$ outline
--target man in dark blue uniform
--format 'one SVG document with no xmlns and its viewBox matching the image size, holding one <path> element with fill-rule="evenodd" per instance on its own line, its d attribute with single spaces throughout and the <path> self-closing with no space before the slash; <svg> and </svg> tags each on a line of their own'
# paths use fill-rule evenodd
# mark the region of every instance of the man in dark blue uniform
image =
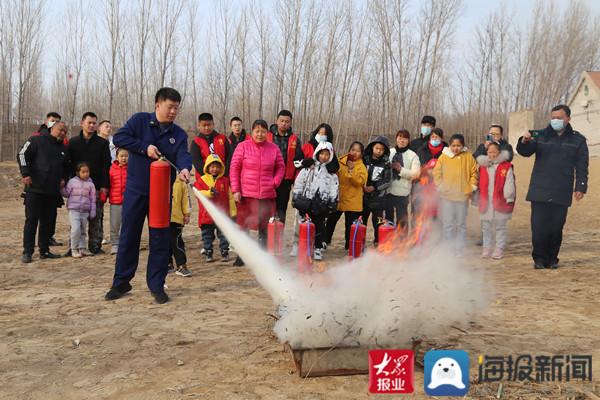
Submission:
<svg viewBox="0 0 600 400">
<path fill-rule="evenodd" d="M 161 88 L 155 95 L 155 113 L 135 113 L 118 132 L 113 139 L 115 146 L 129 150 L 128 175 L 122 210 L 122 227 L 115 267 L 115 273 L 112 286 L 105 296 L 105 300 L 116 300 L 132 289 L 130 282 L 138 267 L 140 242 L 144 222 L 148 214 L 149 196 L 150 164 L 162 154 L 180 170 L 178 179 L 189 181 L 192 160 L 188 152 L 187 133 L 173 122 L 178 114 L 181 95 L 173 88 Z M 149 252 L 147 268 L 147 284 L 157 303 L 162 304 L 168 301 L 168 297 L 164 290 L 164 284 L 168 268 L 170 239 L 168 226 L 167 228 L 149 228 Z M 177 179 L 173 168 L 171 180 Z"/>
</svg>

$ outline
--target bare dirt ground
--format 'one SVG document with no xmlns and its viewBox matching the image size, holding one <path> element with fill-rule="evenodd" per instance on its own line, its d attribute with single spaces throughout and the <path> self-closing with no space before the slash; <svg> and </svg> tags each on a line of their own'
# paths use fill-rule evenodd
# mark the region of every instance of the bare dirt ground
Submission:
<svg viewBox="0 0 600 400">
<path fill-rule="evenodd" d="M 363 399 L 369 397 L 367 376 L 333 377 L 302 379 L 295 375 L 290 356 L 272 334 L 273 319 L 265 314 L 274 310 L 270 299 L 248 270 L 217 262 L 207 265 L 201 262 L 199 229 L 193 225 L 184 230 L 193 277 L 188 279 L 172 275 L 166 279 L 172 301 L 165 305 L 155 305 L 145 286 L 145 264 L 148 252 L 142 250 L 138 274 L 132 282 L 134 289 L 131 294 L 116 302 L 103 301 L 103 296 L 111 282 L 115 258 L 108 255 L 81 259 L 66 258 L 41 262 L 35 255 L 33 264 L 20 264 L 22 229 L 24 215 L 15 163 L 1 163 L 0 168 L 0 224 L 4 232 L 0 247 L 0 399 Z M 592 354 L 594 358 L 594 381 L 535 384 L 503 383 L 504 399 L 600 398 L 600 280 L 598 260 L 600 256 L 600 158 L 591 160 L 590 194 L 570 209 L 561 256 L 562 267 L 557 270 L 534 271 L 530 257 L 529 206 L 524 199 L 533 160 L 516 159 L 519 201 L 512 221 L 506 258 L 498 263 L 479 259 L 480 248 L 474 245 L 479 230 L 475 208 L 470 208 L 469 231 L 471 245 L 465 261 L 485 270 L 496 291 L 487 312 L 475 318 L 464 331 L 449 327 L 444 335 L 424 338 L 418 358 L 422 358 L 422 351 L 434 348 L 455 348 L 467 350 L 472 357 L 470 398 L 496 398 L 498 383 L 476 384 L 476 355 L 557 354 Z M 67 242 L 68 224 L 65 210 L 60 209 L 57 239 Z M 423 398 L 423 369 L 417 367 L 415 398 Z M 343 257 L 339 241 L 326 253 L 329 259 Z M 336 234 L 339 240 L 342 231 L 340 222 Z M 65 253 L 66 246 L 55 250 Z"/>
</svg>

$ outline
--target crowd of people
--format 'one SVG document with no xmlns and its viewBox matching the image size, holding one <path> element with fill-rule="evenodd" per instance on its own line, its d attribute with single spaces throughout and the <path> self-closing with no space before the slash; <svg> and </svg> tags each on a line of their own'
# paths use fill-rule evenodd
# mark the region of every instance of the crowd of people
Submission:
<svg viewBox="0 0 600 400">
<path fill-rule="evenodd" d="M 458 258 L 465 254 L 468 203 L 476 206 L 481 219 L 482 258 L 503 259 L 507 241 L 507 221 L 511 218 L 517 195 L 512 159 L 514 150 L 504 137 L 503 126 L 492 123 L 483 143 L 472 154 L 465 145 L 465 137 L 457 132 L 446 139 L 434 116 L 424 116 L 415 139 L 407 129 L 398 129 L 391 143 L 387 135 L 375 136 L 366 144 L 356 141 L 336 155 L 332 126 L 322 122 L 304 144 L 292 127 L 293 114 L 282 109 L 271 127 L 263 120 L 255 120 L 247 134 L 239 117 L 230 118 L 230 134 L 217 133 L 211 113 L 198 115 L 197 134 L 188 146 L 188 135 L 174 123 L 182 98 L 176 90 L 162 87 L 155 96 L 155 112 L 134 114 L 113 137 L 111 121 L 100 121 L 92 111 L 82 115 L 79 134 L 67 140 L 68 129 L 58 113 L 48 113 L 44 125 L 25 142 L 17 157 L 24 185 L 25 219 L 22 262 L 32 262 L 37 228 L 40 259 L 61 257 L 49 250 L 60 243 L 54 238 L 57 212 L 65 200 L 71 226 L 68 255 L 77 258 L 103 253 L 102 245 L 110 242 L 110 253 L 116 256 L 114 280 L 105 298 L 113 301 L 128 292 L 138 264 L 141 233 L 148 210 L 150 162 L 164 156 L 173 166 L 172 181 L 171 225 L 167 228 L 149 228 L 150 248 L 147 272 L 148 287 L 159 304 L 169 300 L 164 290 L 165 275 L 171 271 L 185 277 L 191 276 L 182 233 L 191 216 L 190 170 L 195 170 L 193 186 L 246 230 L 257 230 L 259 244 L 266 246 L 268 222 L 275 217 L 285 224 L 290 195 L 296 229 L 291 255 L 297 254 L 297 225 L 309 218 L 316 227 L 314 259 L 323 259 L 342 214 L 345 218 L 344 241 L 348 250 L 351 225 L 358 220 L 365 224 L 371 219 L 375 247 L 379 241 L 378 226 L 388 222 L 407 233 L 420 215 L 439 223 L 443 237 Z M 558 256 L 567 210 L 573 196 L 579 201 L 587 190 L 588 156 L 585 138 L 569 126 L 570 109 L 562 104 L 552 109 L 551 122 L 545 130 L 526 132 L 519 140 L 516 151 L 525 157 L 537 155 L 526 200 L 530 201 L 534 268 L 558 268 Z M 204 261 L 214 262 L 213 242 L 218 238 L 221 261 L 230 261 L 230 244 L 199 201 L 197 205 Z M 110 203 L 110 240 L 104 240 L 103 212 L 106 200 Z M 238 255 L 232 265 L 243 266 L 244 262 Z"/>
</svg>

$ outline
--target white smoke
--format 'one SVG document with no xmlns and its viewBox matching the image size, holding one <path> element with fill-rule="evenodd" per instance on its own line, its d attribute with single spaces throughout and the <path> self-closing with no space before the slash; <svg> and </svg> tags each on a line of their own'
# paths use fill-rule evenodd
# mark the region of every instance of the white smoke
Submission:
<svg viewBox="0 0 600 400">
<path fill-rule="evenodd" d="M 440 246 L 426 250 L 422 249 L 402 259 L 397 256 L 371 252 L 351 262 L 344 262 L 321 273 L 305 274 L 296 273 L 295 267 L 283 267 L 203 196 L 195 190 L 196 195 L 255 276 L 260 285 L 269 293 L 279 312 L 280 318 L 275 325 L 274 331 L 281 342 L 287 342 L 294 348 L 315 348 L 337 346 L 397 346 L 408 345 L 414 336 L 442 334 L 451 325 L 461 325 L 484 307 L 490 293 L 481 271 L 465 265 Z"/>
</svg>

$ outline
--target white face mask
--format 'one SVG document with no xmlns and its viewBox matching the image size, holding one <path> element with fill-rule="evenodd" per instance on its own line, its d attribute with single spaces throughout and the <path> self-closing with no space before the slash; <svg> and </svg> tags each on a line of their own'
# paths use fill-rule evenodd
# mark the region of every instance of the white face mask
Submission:
<svg viewBox="0 0 600 400">
<path fill-rule="evenodd" d="M 48 128 L 48 129 L 52 128 L 53 125 L 55 125 L 56 121 L 50 121 L 46 123 L 46 125 Z"/>
<path fill-rule="evenodd" d="M 326 142 L 327 140 L 327 136 L 325 135 L 316 134 L 315 139 L 317 142 L 318 143 Z"/>
</svg>

